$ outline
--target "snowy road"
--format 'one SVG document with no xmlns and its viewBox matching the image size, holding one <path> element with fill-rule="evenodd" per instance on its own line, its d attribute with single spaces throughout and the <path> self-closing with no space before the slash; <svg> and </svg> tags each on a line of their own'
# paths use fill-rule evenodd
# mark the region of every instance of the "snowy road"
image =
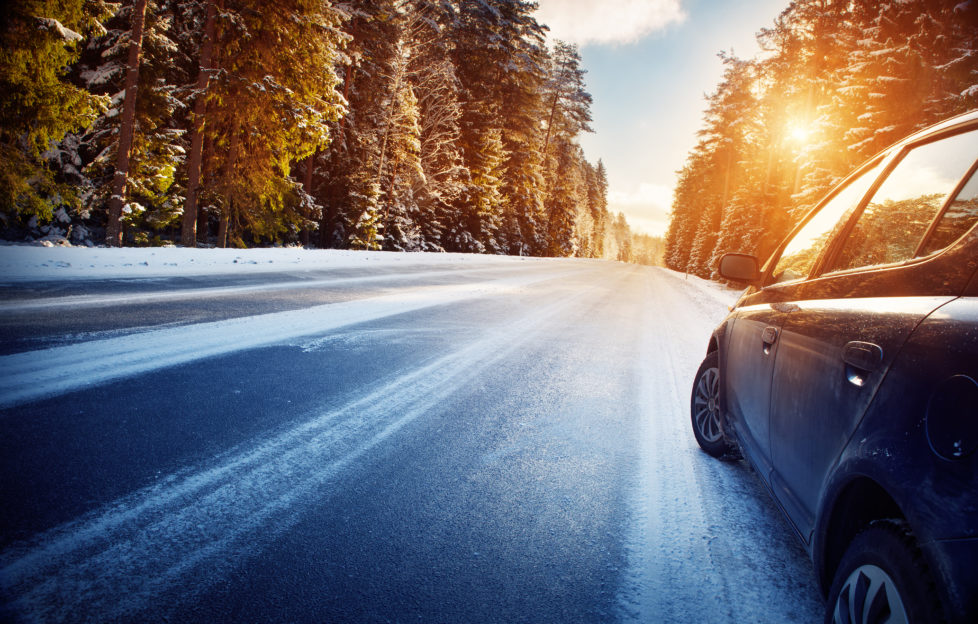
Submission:
<svg viewBox="0 0 978 624">
<path fill-rule="evenodd" d="M 13 276 L 0 293 L 0 621 L 378 622 L 816 622 L 823 608 L 808 559 L 757 479 L 743 462 L 717 462 L 698 451 L 688 427 L 688 388 L 711 331 L 732 295 L 659 269 L 602 262 L 430 257 L 423 261 L 304 267 L 218 275 L 222 270 L 129 277 L 126 272 L 88 281 Z"/>
</svg>

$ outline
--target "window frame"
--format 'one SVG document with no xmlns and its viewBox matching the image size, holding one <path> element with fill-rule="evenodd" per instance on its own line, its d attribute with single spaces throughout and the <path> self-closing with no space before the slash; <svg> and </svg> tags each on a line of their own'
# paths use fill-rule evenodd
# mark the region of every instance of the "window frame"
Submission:
<svg viewBox="0 0 978 624">
<path fill-rule="evenodd" d="M 918 254 L 936 228 L 938 222 L 962 188 L 970 180 L 969 175 L 978 165 L 978 159 L 966 170 L 933 218 L 916 246 L 913 257 L 895 262 L 883 264 L 861 266 L 836 270 L 827 270 L 833 265 L 870 201 L 882 185 L 910 152 L 917 148 L 968 132 L 978 131 L 978 125 L 972 123 L 952 128 L 917 138 L 912 137 L 903 143 L 897 145 L 889 163 L 881 171 L 877 179 L 852 213 L 848 222 L 826 247 L 825 252 L 817 261 L 808 279 L 852 274 L 915 264 L 931 258 L 952 247 L 954 243 L 921 258 Z"/>
<path fill-rule="evenodd" d="M 935 217 L 924 234 L 914 253 L 913 260 L 919 260 L 932 257 L 937 255 L 956 244 L 973 230 L 978 221 L 965 231 L 958 237 L 942 248 L 935 250 L 925 255 L 921 255 L 932 237 L 937 230 L 940 222 L 951 205 L 972 179 L 978 175 L 978 157 L 976 157 L 976 161 L 962 178 L 949 196 L 947 200 Z"/>
<path fill-rule="evenodd" d="M 870 200 L 882 184 L 909 152 L 914 148 L 955 135 L 978 130 L 978 120 L 972 117 L 964 120 L 951 120 L 920 131 L 885 149 L 866 161 L 835 186 L 792 230 L 781 242 L 764 265 L 758 291 L 777 291 L 820 279 L 896 268 L 930 261 L 952 249 L 977 228 L 977 224 L 968 230 L 952 243 L 925 256 L 918 255 L 926 245 L 953 200 L 969 180 L 971 175 L 978 175 L 978 160 L 968 169 L 928 226 L 918 245 L 913 258 L 896 263 L 859 267 L 836 271 L 826 271 L 835 259 Z M 807 276 L 785 282 L 772 282 L 773 272 L 787 246 L 820 210 L 860 176 L 880 164 L 882 168 L 853 211 L 844 227 L 830 240 L 820 253 Z"/>
<path fill-rule="evenodd" d="M 826 254 L 835 246 L 835 241 L 848 232 L 852 222 L 852 215 L 860 214 L 868 196 L 876 192 L 883 178 L 892 168 L 892 160 L 894 156 L 892 149 L 887 149 L 865 162 L 840 182 L 812 208 L 779 245 L 765 265 L 762 284 L 762 289 L 777 289 L 806 282 L 819 276 Z M 841 231 L 831 238 L 819 253 L 808 275 L 787 281 L 779 282 L 772 282 L 773 274 L 786 248 L 817 214 L 847 188 L 862 176 L 881 164 L 882 168 L 856 205 L 846 224 Z"/>
</svg>

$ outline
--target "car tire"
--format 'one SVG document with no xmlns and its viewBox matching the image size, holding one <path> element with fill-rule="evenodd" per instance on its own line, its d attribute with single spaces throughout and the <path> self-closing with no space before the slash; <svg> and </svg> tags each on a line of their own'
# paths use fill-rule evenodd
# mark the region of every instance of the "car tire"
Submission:
<svg viewBox="0 0 978 624">
<path fill-rule="evenodd" d="M 904 526 L 896 521 L 877 521 L 856 536 L 848 547 L 838 568 L 829 595 L 825 624 L 871 624 L 875 622 L 906 622 L 910 624 L 944 622 L 934 584 L 931 580 L 921 552 Z"/>
<path fill-rule="evenodd" d="M 718 352 L 714 351 L 708 354 L 701 364 L 694 379 L 691 398 L 691 419 L 694 435 L 699 445 L 705 452 L 714 457 L 720 457 L 727 453 L 730 448 L 724 436 L 719 398 L 719 375 Z"/>
</svg>

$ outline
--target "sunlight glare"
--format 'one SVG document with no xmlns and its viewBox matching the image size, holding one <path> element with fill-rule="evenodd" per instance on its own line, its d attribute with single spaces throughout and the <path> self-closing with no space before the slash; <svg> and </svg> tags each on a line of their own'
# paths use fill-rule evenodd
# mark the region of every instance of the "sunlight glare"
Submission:
<svg viewBox="0 0 978 624">
<path fill-rule="evenodd" d="M 811 132 L 807 125 L 796 121 L 789 124 L 788 127 L 788 136 L 793 140 L 800 143 L 807 141 L 810 136 Z"/>
</svg>

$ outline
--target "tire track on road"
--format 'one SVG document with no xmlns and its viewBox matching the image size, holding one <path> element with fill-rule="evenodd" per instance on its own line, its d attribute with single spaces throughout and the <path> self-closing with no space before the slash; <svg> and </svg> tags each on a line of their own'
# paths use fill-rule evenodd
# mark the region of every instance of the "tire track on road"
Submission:
<svg viewBox="0 0 978 624">
<path fill-rule="evenodd" d="M 565 288 L 562 298 L 492 329 L 481 338 L 422 367 L 407 372 L 343 406 L 315 416 L 292 429 L 262 443 L 220 459 L 216 464 L 170 476 L 161 484 L 136 492 L 102 509 L 36 537 L 30 543 L 14 545 L 0 556 L 0 584 L 5 605 L 19 616 L 44 621 L 82 620 L 93 621 L 130 620 L 152 607 L 153 599 L 187 578 L 198 593 L 220 578 L 268 539 L 298 521 L 305 506 L 328 495 L 330 485 L 340 473 L 489 368 L 506 358 L 533 334 L 595 293 L 613 287 L 621 275 L 607 280 L 592 280 L 583 288 Z M 523 285 L 543 279 L 537 276 Z"/>
<path fill-rule="evenodd" d="M 692 435 L 689 414 L 689 395 L 696 369 L 705 354 L 710 332 L 726 313 L 722 303 L 693 292 L 680 280 L 664 275 L 648 281 L 649 298 L 658 302 L 645 324 L 643 368 L 642 401 L 646 407 L 643 461 L 635 498 L 636 525 L 631 539 L 631 574 L 622 602 L 626 618 L 634 621 L 783 622 L 809 622 L 821 620 L 821 605 L 810 563 L 762 485 L 742 462 L 720 462 L 701 453 Z M 669 335 L 654 329 L 666 327 Z"/>
<path fill-rule="evenodd" d="M 404 274 L 386 273 L 348 277 L 333 277 L 321 279 L 290 279 L 286 281 L 230 286 L 181 288 L 173 290 L 110 294 L 51 296 L 0 303 L 0 316 L 47 310 L 67 309 L 76 310 L 80 308 L 139 305 L 170 302 L 231 297 L 254 293 L 262 293 L 289 290 L 302 290 L 382 283 L 397 283 L 398 281 L 462 276 L 494 270 L 483 268 L 431 271 Z M 516 267 L 508 270 L 513 271 L 520 269 Z"/>
<path fill-rule="evenodd" d="M 579 267 L 535 271 L 513 277 L 469 284 L 412 288 L 388 295 L 254 316 L 160 329 L 141 333 L 9 355 L 0 357 L 0 410 L 28 402 L 200 359 L 283 342 L 302 336 L 323 333 L 342 327 L 465 300 L 502 294 L 550 280 L 591 271 L 594 267 Z"/>
</svg>

